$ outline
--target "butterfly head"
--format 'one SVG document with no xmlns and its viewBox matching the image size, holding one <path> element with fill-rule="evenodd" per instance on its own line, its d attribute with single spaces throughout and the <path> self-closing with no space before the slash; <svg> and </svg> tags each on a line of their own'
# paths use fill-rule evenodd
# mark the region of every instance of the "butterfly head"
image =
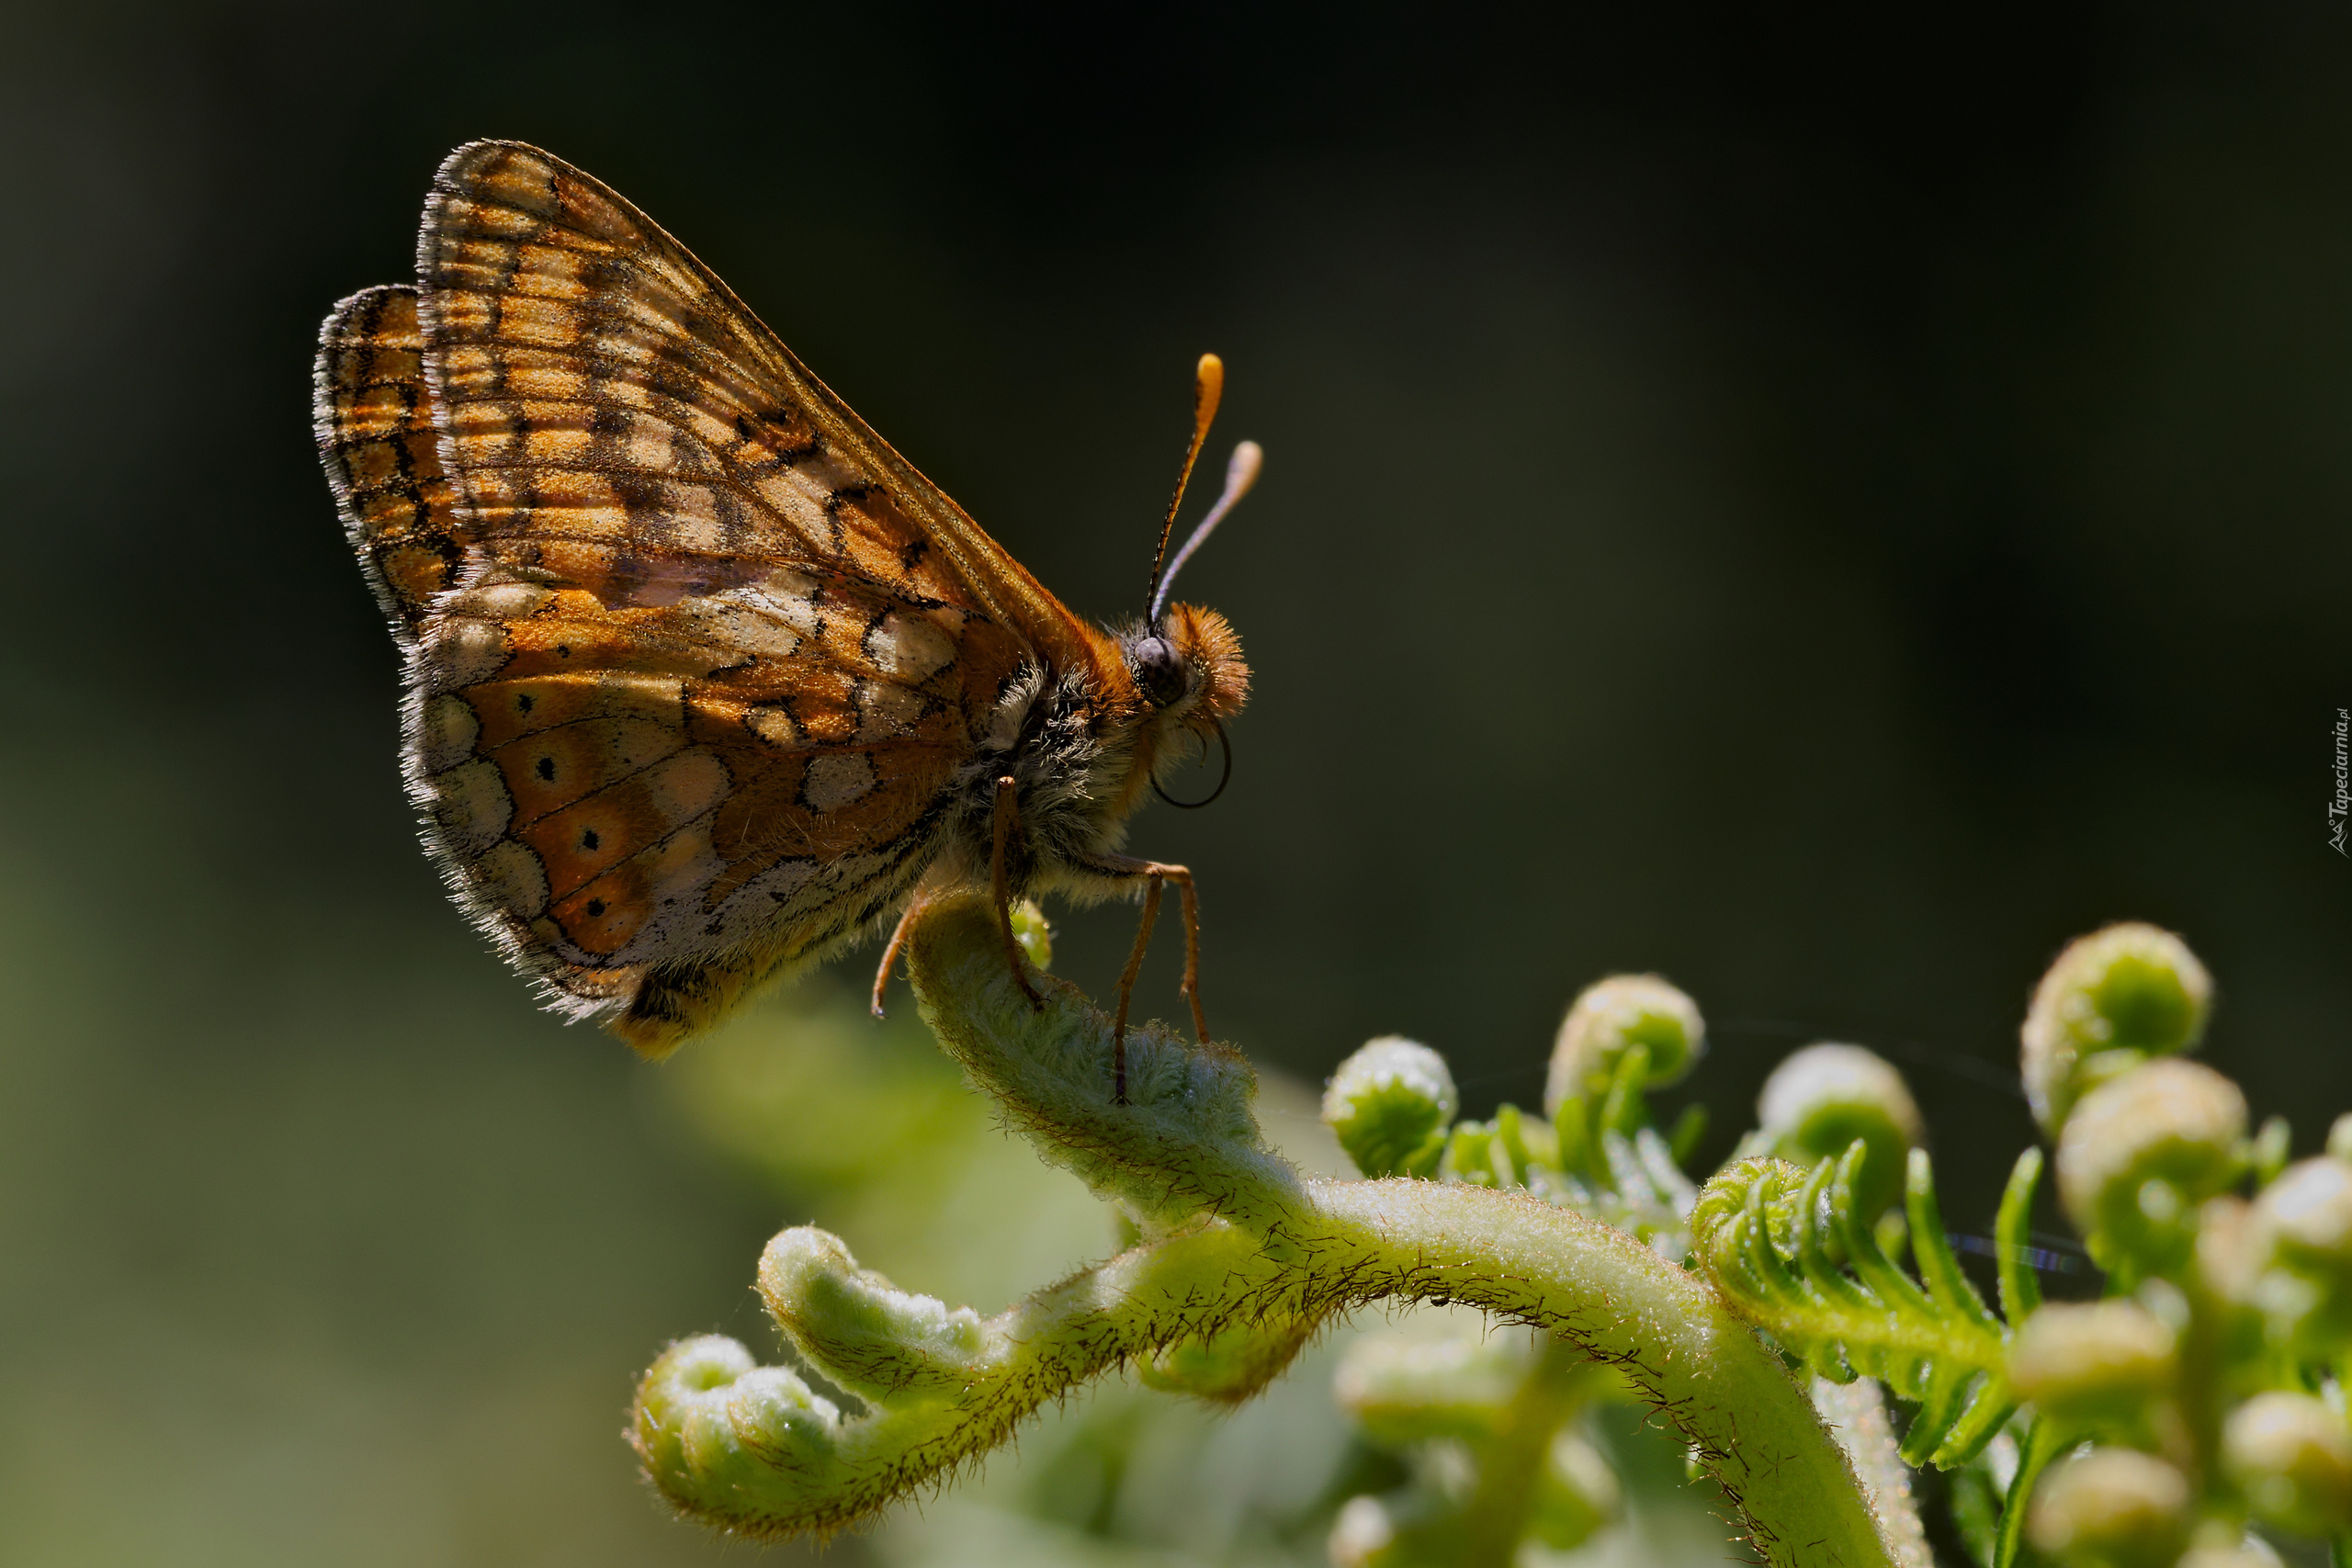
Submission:
<svg viewBox="0 0 2352 1568">
<path fill-rule="evenodd" d="M 1239 710 L 1246 699 L 1250 674 L 1241 654 L 1238 638 L 1227 619 L 1214 610 L 1184 604 L 1167 605 L 1156 623 L 1122 638 L 1123 652 L 1137 690 L 1157 716 L 1206 733 Z"/>
<path fill-rule="evenodd" d="M 1263 450 L 1252 440 L 1238 444 L 1228 462 L 1223 493 L 1171 559 L 1166 549 L 1191 475 L 1221 400 L 1224 366 L 1216 354 L 1202 355 L 1196 370 L 1193 430 L 1159 536 L 1143 626 L 1120 638 L 1129 672 L 1143 698 L 1158 715 L 1178 716 L 1204 734 L 1240 707 L 1246 695 L 1249 674 L 1230 624 L 1214 611 L 1168 601 L 1181 570 L 1258 479 Z"/>
<path fill-rule="evenodd" d="M 1167 607 L 1156 623 L 1136 627 L 1117 639 L 1140 704 L 1138 747 L 1142 778 L 1169 803 L 1186 807 L 1204 806 L 1219 796 L 1231 774 L 1231 750 L 1223 722 L 1239 711 L 1247 698 L 1249 671 L 1231 624 L 1216 611 L 1180 603 Z M 1185 731 L 1198 743 L 1198 755 L 1204 761 L 1208 740 L 1214 737 L 1224 755 L 1223 771 L 1214 789 L 1204 798 L 1184 801 L 1169 793 L 1167 784 L 1189 765 L 1195 747 L 1179 742 Z"/>
<path fill-rule="evenodd" d="M 1193 433 L 1159 536 L 1143 624 L 1118 638 L 1127 672 L 1147 710 L 1147 757 L 1169 760 L 1178 749 L 1164 744 L 1180 728 L 1224 741 L 1223 721 L 1238 711 L 1246 699 L 1250 673 L 1230 623 L 1213 610 L 1168 601 L 1181 569 L 1258 478 L 1263 452 L 1253 441 L 1239 442 L 1229 460 L 1223 494 L 1171 559 L 1166 550 L 1187 484 L 1221 400 L 1224 367 L 1212 353 L 1202 356 L 1196 371 Z M 1229 776 L 1229 745 L 1225 755 Z"/>
</svg>

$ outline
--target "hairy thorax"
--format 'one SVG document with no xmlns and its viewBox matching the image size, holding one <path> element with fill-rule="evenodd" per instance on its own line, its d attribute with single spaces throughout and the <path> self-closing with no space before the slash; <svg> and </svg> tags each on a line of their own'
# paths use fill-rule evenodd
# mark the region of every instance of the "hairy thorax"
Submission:
<svg viewBox="0 0 2352 1568">
<path fill-rule="evenodd" d="M 1117 852 L 1124 840 L 1139 744 L 1152 716 L 1122 704 L 1080 671 L 1053 677 L 1031 665 L 1001 695 L 988 733 L 973 760 L 959 772 L 934 880 L 947 883 L 987 882 L 990 874 L 1000 779 L 1013 780 L 1013 815 L 1005 845 L 1007 885 L 1017 894 L 1065 893 L 1088 901 L 1121 890 L 1084 868 Z"/>
<path fill-rule="evenodd" d="M 1012 780 L 1012 809 L 1005 839 L 1006 883 L 1017 894 L 1057 893 L 1084 902 L 1135 892 L 1134 867 L 1117 863 L 1129 818 L 1158 778 L 1180 771 L 1246 697 L 1247 672 L 1229 626 L 1213 613 L 1178 604 L 1161 632 L 1133 626 L 1103 638 L 1116 658 L 1093 668 L 1053 672 L 1031 663 L 1005 683 L 974 757 L 958 773 L 931 884 L 944 886 L 988 879 L 994 850 L 1000 779 Z M 1138 671 L 1155 652 L 1175 660 L 1159 676 L 1159 701 Z"/>
</svg>

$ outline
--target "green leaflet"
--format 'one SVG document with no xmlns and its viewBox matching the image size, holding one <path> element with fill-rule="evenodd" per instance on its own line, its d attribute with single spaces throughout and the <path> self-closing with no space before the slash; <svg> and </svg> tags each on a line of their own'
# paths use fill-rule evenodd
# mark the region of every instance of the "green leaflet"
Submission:
<svg viewBox="0 0 2352 1568">
<path fill-rule="evenodd" d="M 2009 1329 L 1984 1305 L 1946 1242 L 1928 1156 L 1917 1149 L 1910 1153 L 1905 1193 L 1916 1280 L 1888 1257 L 1859 1213 L 1854 1184 L 1865 1150 L 1859 1138 L 1841 1156 L 1809 1170 L 1776 1158 L 1749 1158 L 1725 1168 L 1702 1188 L 1690 1220 L 1699 1266 L 1731 1304 L 1819 1375 L 1842 1383 L 1860 1374 L 1878 1378 L 1897 1396 L 1918 1406 L 1902 1450 L 1905 1462 L 1950 1468 L 1977 1454 L 2018 1403 L 2004 1371 Z M 2009 1233 L 2021 1231 L 2039 1160 L 2021 1163 L 2003 1209 L 2003 1296 L 2012 1313 L 2033 1291 Z"/>
</svg>

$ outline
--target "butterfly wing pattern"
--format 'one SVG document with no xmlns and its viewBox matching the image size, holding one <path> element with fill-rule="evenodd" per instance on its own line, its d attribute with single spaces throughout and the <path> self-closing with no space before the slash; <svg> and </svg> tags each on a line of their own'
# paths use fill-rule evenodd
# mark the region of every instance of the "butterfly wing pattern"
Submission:
<svg viewBox="0 0 2352 1568">
<path fill-rule="evenodd" d="M 713 1020 L 753 982 L 826 956 L 905 902 L 939 852 L 976 768 L 1012 770 L 1038 807 L 1091 800 L 1060 836 L 1080 874 L 1114 887 L 1149 863 L 1084 862 L 1111 845 L 1154 766 L 1153 737 L 1173 723 L 1199 728 L 1238 705 L 1248 676 L 1221 619 L 1181 605 L 1169 625 L 1197 668 L 1182 704 L 1151 722 L 1119 640 L 1080 620 L 834 396 L 700 262 L 611 189 L 548 154 L 517 142 L 478 141 L 454 152 L 437 174 L 419 236 L 418 286 L 370 288 L 341 302 L 324 324 L 315 374 L 316 434 L 347 533 L 406 656 L 403 769 L 431 850 L 459 905 L 566 1016 L 602 1019 L 640 1050 L 658 1054 Z M 1052 731 L 1051 716 L 1083 744 L 1013 758 L 1007 733 Z M 1034 695 L 1050 685 L 1061 705 L 1048 716 Z"/>
<path fill-rule="evenodd" d="M 423 369 L 424 345 L 413 288 L 379 286 L 341 301 L 322 330 L 316 378 L 316 404 L 325 468 L 351 542 L 403 651 L 413 646 L 433 599 L 453 582 L 464 549 L 451 505 L 452 489 L 442 466 Z"/>
<path fill-rule="evenodd" d="M 419 249 L 424 290 L 371 289 L 340 305 L 323 333 L 318 382 L 319 431 L 351 537 L 409 651 L 404 766 L 433 850 L 461 905 L 569 1015 L 617 1015 L 629 1037 L 657 1047 L 744 981 L 853 938 L 905 893 L 926 858 L 928 826 L 1004 681 L 1032 653 L 1025 639 L 995 618 L 921 514 L 949 505 L 816 385 L 701 266 L 613 193 L 540 152 L 478 143 L 453 155 L 438 179 Z"/>
</svg>

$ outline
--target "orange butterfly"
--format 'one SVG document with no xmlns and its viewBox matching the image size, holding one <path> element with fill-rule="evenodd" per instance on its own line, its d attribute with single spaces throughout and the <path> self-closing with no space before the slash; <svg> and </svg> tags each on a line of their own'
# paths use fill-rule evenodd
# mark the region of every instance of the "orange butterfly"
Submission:
<svg viewBox="0 0 2352 1568">
<path fill-rule="evenodd" d="M 1249 675 L 1230 625 L 1212 610 L 1166 603 L 1168 581 L 1255 476 L 1257 448 L 1237 448 L 1226 493 L 1164 575 L 1165 524 L 1145 621 L 1108 631 L 1079 618 L 833 395 L 700 262 L 618 195 L 549 154 L 516 142 L 477 141 L 454 152 L 439 171 L 421 224 L 418 285 L 373 288 L 341 302 L 324 323 L 316 370 L 316 434 L 349 537 L 406 653 L 403 767 L 431 850 L 460 907 L 569 1018 L 598 1017 L 639 1051 L 657 1055 L 715 1021 L 757 983 L 820 961 L 900 914 L 875 987 L 876 1008 L 912 911 L 947 888 L 990 886 L 1013 972 L 1035 999 L 1005 911 L 1012 897 L 1054 891 L 1088 900 L 1144 890 L 1143 923 L 1119 990 L 1120 1027 L 1165 881 L 1181 887 L 1187 947 L 1183 987 L 1201 1033 L 1196 895 L 1187 868 L 1118 853 L 1126 817 L 1244 704 Z M 1223 369 L 1212 355 L 1198 370 L 1194 429 L 1169 524 L 1214 416 Z"/>
</svg>

